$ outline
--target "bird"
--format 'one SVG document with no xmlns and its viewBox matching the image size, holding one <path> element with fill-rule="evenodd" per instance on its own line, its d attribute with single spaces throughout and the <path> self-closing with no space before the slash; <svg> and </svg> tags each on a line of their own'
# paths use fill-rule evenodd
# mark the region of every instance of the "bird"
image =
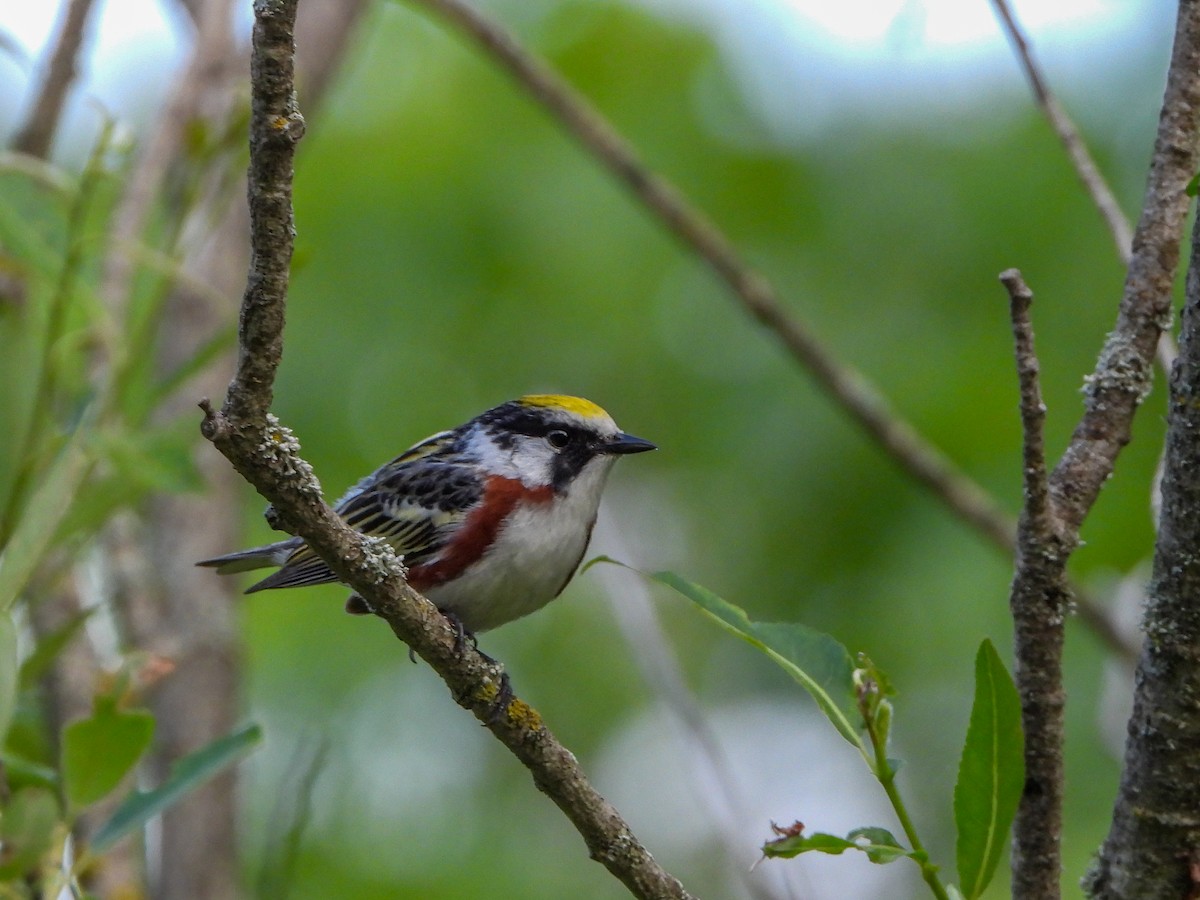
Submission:
<svg viewBox="0 0 1200 900">
<path fill-rule="evenodd" d="M 618 457 L 657 449 L 654 443 L 621 431 L 605 409 L 581 397 L 556 394 L 529 394 L 493 407 L 455 428 L 430 435 L 358 482 L 333 506 L 336 513 L 351 527 L 368 536 L 383 538 L 406 563 L 408 583 L 432 602 L 462 632 L 472 635 L 501 626 L 543 608 L 566 588 L 585 554 L 609 472 Z M 247 588 L 246 593 L 335 582 L 339 579 L 299 536 L 197 562 L 227 575 L 278 565 L 277 571 Z M 347 602 L 347 612 L 362 614 L 372 611 L 356 593 Z"/>
</svg>

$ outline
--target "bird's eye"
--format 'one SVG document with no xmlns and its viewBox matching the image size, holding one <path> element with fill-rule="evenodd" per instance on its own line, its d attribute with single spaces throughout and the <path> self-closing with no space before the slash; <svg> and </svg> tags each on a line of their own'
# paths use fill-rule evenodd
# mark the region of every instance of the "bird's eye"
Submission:
<svg viewBox="0 0 1200 900">
<path fill-rule="evenodd" d="M 557 450 L 562 450 L 570 443 L 571 439 L 569 432 L 561 430 L 553 430 L 547 433 L 546 438 L 551 447 Z"/>
</svg>

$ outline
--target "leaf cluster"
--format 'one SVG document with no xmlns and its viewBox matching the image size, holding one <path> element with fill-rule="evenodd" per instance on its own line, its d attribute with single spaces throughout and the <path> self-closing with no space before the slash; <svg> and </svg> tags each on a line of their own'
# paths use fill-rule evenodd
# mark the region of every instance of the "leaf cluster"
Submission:
<svg viewBox="0 0 1200 900">
<path fill-rule="evenodd" d="M 48 679 L 73 642 L 80 640 L 93 616 L 113 614 L 106 601 L 89 602 L 52 630 L 41 626 L 36 607 L 61 593 L 78 553 L 121 512 L 137 508 L 150 493 L 191 490 L 200 484 L 191 456 L 198 439 L 193 422 L 161 414 L 172 393 L 232 342 L 229 330 L 202 344 L 176 369 L 159 371 L 155 335 L 179 279 L 178 242 L 197 197 L 191 189 L 211 151 L 195 150 L 191 177 L 183 179 L 177 211 L 154 222 L 145 247 L 114 247 L 110 236 L 119 189 L 131 159 L 104 128 L 83 170 L 76 175 L 28 157 L 8 156 L 0 166 L 0 378 L 7 388 L 0 421 L 6 439 L 0 443 L 0 890 L 7 896 L 58 896 L 63 889 L 80 895 L 82 877 L 104 853 L 198 785 L 240 758 L 261 739 L 259 727 L 250 724 L 178 761 L 164 782 L 147 791 L 131 787 L 132 775 L 153 744 L 155 717 L 140 705 L 142 690 L 164 663 L 135 653 L 125 654 L 117 672 L 100 678 L 89 717 L 59 724 L 48 712 Z M 116 300 L 104 296 L 105 261 L 126 254 L 135 262 L 130 289 Z"/>
</svg>

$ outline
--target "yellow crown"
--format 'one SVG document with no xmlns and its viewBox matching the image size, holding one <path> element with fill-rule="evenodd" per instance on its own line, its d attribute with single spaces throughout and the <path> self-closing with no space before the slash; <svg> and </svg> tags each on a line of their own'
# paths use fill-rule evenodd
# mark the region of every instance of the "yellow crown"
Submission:
<svg viewBox="0 0 1200 900">
<path fill-rule="evenodd" d="M 557 408 L 576 415 L 587 418 L 608 417 L 606 411 L 594 403 L 586 399 L 567 395 L 526 395 L 518 399 L 519 404 L 534 407 Z"/>
</svg>

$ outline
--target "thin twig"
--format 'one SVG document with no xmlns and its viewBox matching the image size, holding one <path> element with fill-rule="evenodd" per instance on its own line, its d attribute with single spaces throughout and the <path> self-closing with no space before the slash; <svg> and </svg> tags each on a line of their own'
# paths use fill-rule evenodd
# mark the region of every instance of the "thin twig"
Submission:
<svg viewBox="0 0 1200 900">
<path fill-rule="evenodd" d="M 1020 405 L 1023 435 L 1024 511 L 1045 529 L 1049 516 L 1049 494 L 1044 444 L 1044 423 L 1046 414 L 1039 383 L 1039 364 L 1034 347 L 1034 336 L 1029 311 L 1034 296 L 1017 269 L 1008 269 L 998 276 L 1010 295 L 1010 311 L 1020 392 Z"/>
<path fill-rule="evenodd" d="M 1026 784 L 1014 834 L 1013 862 L 1014 897 L 1057 897 L 1058 875 L 1048 878 L 1045 871 L 1057 861 L 1061 828 L 1063 777 L 1062 741 L 1064 698 L 1062 676 L 1063 625 L 1069 597 L 1064 564 L 1074 541 L 1063 536 L 1056 519 L 1047 478 L 1043 429 L 1045 413 L 1038 382 L 1038 366 L 1029 311 L 1033 296 L 1017 269 L 1009 269 L 999 276 L 1009 294 L 1019 388 L 1023 438 L 1024 506 L 1018 529 L 1018 551 L 1009 604 L 1014 622 L 1014 649 L 1016 680 L 1021 695 L 1025 749 Z"/>
<path fill-rule="evenodd" d="M 1034 58 L 1027 40 L 1009 7 L 1007 0 L 991 0 L 997 15 L 1017 55 L 1038 105 L 1062 144 L 1079 178 L 1107 225 L 1123 265 L 1128 266 L 1132 257 L 1132 229 L 1115 196 L 1099 169 L 1077 127 L 1050 88 Z"/>
<path fill-rule="evenodd" d="M 987 493 L 903 420 L 868 379 L 841 361 L 784 308 L 772 285 L 743 261 L 725 235 L 671 183 L 647 167 L 627 141 L 584 98 L 535 55 L 524 49 L 510 32 L 461 0 L 412 0 L 443 16 L 474 40 L 540 102 L 599 161 L 614 173 L 678 238 L 708 263 L 751 315 L 774 334 L 801 365 L 809 371 L 847 412 L 881 445 L 904 470 L 935 492 L 959 515 L 1000 545 L 1012 547 L 1014 524 Z"/>
<path fill-rule="evenodd" d="M 594 158 L 611 171 L 679 240 L 706 261 L 748 313 L 773 334 L 834 400 L 887 454 L 900 469 L 929 489 L 948 509 L 1008 556 L 1015 550 L 1016 523 L 986 491 L 929 442 L 893 408 L 885 397 L 862 373 L 842 362 L 784 307 L 771 283 L 742 260 L 726 236 L 667 180 L 647 167 L 629 144 L 589 102 L 500 25 L 461 0 L 411 0 L 445 18 L 474 41 L 542 105 Z M 1114 652 L 1125 658 L 1135 658 L 1137 650 L 1119 633 L 1101 607 L 1076 590 L 1076 603 L 1081 620 Z"/>
<path fill-rule="evenodd" d="M 1132 259 L 1132 228 L 1115 195 L 1091 154 L 1081 133 L 1049 85 L 1033 54 L 1029 43 L 1006 0 L 992 0 L 998 17 L 1024 71 L 1037 104 L 1061 143 L 1079 179 L 1105 223 L 1112 237 L 1117 255 L 1123 267 L 1128 267 Z M 1165 330 L 1160 338 L 1157 350 L 1160 367 L 1168 374 L 1178 351 L 1173 335 Z"/>
<path fill-rule="evenodd" d="M 558 805 L 581 833 L 593 857 L 603 864 L 639 898 L 686 898 L 682 885 L 655 862 L 614 809 L 589 784 L 573 755 L 554 738 L 535 711 L 516 698 L 496 710 L 500 671 L 497 665 L 455 639 L 454 630 L 437 609 L 404 583 L 398 559 L 385 548 L 350 529 L 322 500 L 319 487 L 292 436 L 268 416 L 273 382 L 282 351 L 282 331 L 293 239 L 291 194 L 294 147 L 304 130 L 294 95 L 294 29 L 296 0 L 256 0 L 252 60 L 251 159 L 248 190 L 251 213 L 252 256 L 240 322 L 238 367 L 221 412 L 204 403 L 203 433 L 273 505 L 288 528 L 303 537 L 342 580 L 360 594 L 400 637 L 444 679 L 458 702 L 470 710 L 530 769 L 536 785 Z"/>
<path fill-rule="evenodd" d="M 60 121 L 64 103 L 77 74 L 77 59 L 95 0 L 70 0 L 61 19 L 61 24 L 38 96 L 24 124 L 14 139 L 13 146 L 18 151 L 43 159 L 48 157 Z"/>
</svg>

